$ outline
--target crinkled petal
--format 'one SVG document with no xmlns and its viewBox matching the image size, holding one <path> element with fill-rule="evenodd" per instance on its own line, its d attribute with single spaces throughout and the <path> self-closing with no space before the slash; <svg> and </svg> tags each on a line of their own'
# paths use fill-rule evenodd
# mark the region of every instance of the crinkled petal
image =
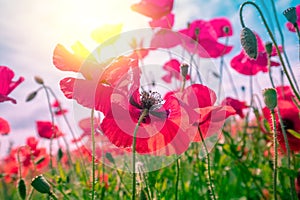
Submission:
<svg viewBox="0 0 300 200">
<path fill-rule="evenodd" d="M 3 118 L 0 117 L 0 135 L 5 135 L 9 134 L 10 130 L 10 126 L 8 122 Z"/>
<path fill-rule="evenodd" d="M 174 23 L 174 14 L 171 13 L 167 15 L 162 17 L 163 18 L 157 19 L 153 19 L 153 20 L 149 22 L 149 25 L 153 28 L 160 28 L 171 29 L 173 27 Z"/>
</svg>

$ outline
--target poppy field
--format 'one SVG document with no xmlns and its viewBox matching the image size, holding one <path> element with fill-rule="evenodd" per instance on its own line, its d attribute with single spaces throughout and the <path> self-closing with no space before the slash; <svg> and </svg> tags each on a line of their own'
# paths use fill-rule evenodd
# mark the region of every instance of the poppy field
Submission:
<svg viewBox="0 0 300 200">
<path fill-rule="evenodd" d="M 52 78 L 34 75 L 28 80 L 15 68 L 0 62 L 0 109 L 13 107 L 23 100 L 29 107 L 17 112 L 28 112 L 28 118 L 35 118 L 34 132 L 22 142 L 7 144 L 6 136 L 19 140 L 13 129 L 24 119 L 6 119 L 4 113 L 0 112 L 0 199 L 8 200 L 63 199 L 67 200 L 96 199 L 168 200 L 193 199 L 237 199 L 300 199 L 300 75 L 299 71 L 300 51 L 300 4 L 284 8 L 276 8 L 276 2 L 270 1 L 270 10 L 252 1 L 242 2 L 236 12 L 236 20 L 218 16 L 208 19 L 198 17 L 186 22 L 186 26 L 178 28 L 174 25 L 178 19 L 173 0 L 140 0 L 129 5 L 130 11 L 147 20 L 147 27 L 125 31 L 122 24 L 106 24 L 92 31 L 90 37 L 97 46 L 93 50 L 86 47 L 83 42 L 74 42 L 72 46 L 66 46 L 63 41 L 54 45 L 50 55 L 52 69 L 63 75 L 57 83 L 58 88 L 50 83 Z M 256 13 L 250 16 L 259 18 L 264 36 L 252 25 L 247 8 Z M 25 91 L 22 99 L 14 95 L 26 81 L 32 81 L 31 88 Z M 46 113 L 33 114 L 29 110 L 35 106 L 44 106 Z M 239 35 L 239 41 L 236 45 L 230 41 L 234 35 Z M 239 29 L 234 28 L 235 23 L 239 23 Z M 284 17 L 284 21 L 278 20 L 278 16 Z M 47 116 L 37 120 L 35 116 Z"/>
</svg>

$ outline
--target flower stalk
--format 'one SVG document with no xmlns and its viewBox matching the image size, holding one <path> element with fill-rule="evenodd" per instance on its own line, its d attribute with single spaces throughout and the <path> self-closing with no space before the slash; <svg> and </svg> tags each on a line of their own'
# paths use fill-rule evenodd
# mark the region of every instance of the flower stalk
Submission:
<svg viewBox="0 0 300 200">
<path fill-rule="evenodd" d="M 245 1 L 241 6 L 239 11 L 240 19 L 241 26 L 244 28 L 246 27 L 244 21 L 242 14 L 243 10 L 244 7 L 249 4 L 255 7 L 262 19 L 263 23 L 264 24 L 271 39 L 275 47 L 285 74 L 290 84 L 292 89 L 296 96 L 299 101 L 300 101 L 300 96 L 294 85 L 294 84 L 290 76 L 284 61 L 277 43 L 272 32 L 271 31 L 261 10 L 257 5 L 256 3 L 249 1 Z"/>
<path fill-rule="evenodd" d="M 206 161 L 206 167 L 207 177 L 206 175 L 208 187 L 209 188 L 210 198 L 211 200 L 215 200 L 217 199 L 215 194 L 214 187 L 212 180 L 211 174 L 210 163 L 210 156 L 204 139 L 201 131 L 199 126 L 198 125 L 198 130 L 201 140 L 202 141 L 205 153 L 206 157 L 205 155 Z"/>
<path fill-rule="evenodd" d="M 132 200 L 135 200 L 136 198 L 136 166 L 135 168 L 136 160 L 136 137 L 138 129 L 145 116 L 147 116 L 148 112 L 149 112 L 148 109 L 144 109 L 141 114 L 135 127 L 133 135 L 132 152 L 132 171 L 133 175 L 132 184 Z"/>
</svg>

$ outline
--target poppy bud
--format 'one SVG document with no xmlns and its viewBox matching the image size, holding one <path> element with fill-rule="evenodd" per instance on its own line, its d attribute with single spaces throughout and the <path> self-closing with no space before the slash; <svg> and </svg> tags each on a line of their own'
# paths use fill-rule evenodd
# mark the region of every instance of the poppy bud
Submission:
<svg viewBox="0 0 300 200">
<path fill-rule="evenodd" d="M 291 7 L 287 9 L 283 12 L 283 14 L 289 22 L 291 22 L 293 25 L 296 24 L 297 20 L 296 8 L 295 7 Z"/>
<path fill-rule="evenodd" d="M 188 73 L 188 66 L 189 68 L 188 64 L 182 64 L 181 67 L 181 74 L 185 79 Z"/>
<path fill-rule="evenodd" d="M 24 179 L 20 179 L 18 183 L 18 192 L 22 200 L 25 200 L 26 198 L 26 187 Z"/>
<path fill-rule="evenodd" d="M 272 51 L 272 43 L 271 42 L 267 42 L 265 45 L 266 51 L 269 56 L 271 55 Z"/>
<path fill-rule="evenodd" d="M 240 38 L 241 40 L 241 44 L 247 55 L 251 58 L 256 59 L 257 57 L 258 52 L 257 47 L 257 40 L 255 35 L 252 31 L 252 30 L 246 27 L 244 27 L 241 32 Z"/>
<path fill-rule="evenodd" d="M 43 85 L 44 83 L 43 79 L 41 77 L 37 76 L 34 77 L 34 78 L 37 83 Z"/>
<path fill-rule="evenodd" d="M 40 176 L 36 176 L 32 181 L 31 184 L 35 190 L 36 189 L 39 192 L 45 194 L 50 194 L 51 192 L 50 188 L 50 184 L 48 182 L 43 176 L 44 175 L 38 175 Z"/>
<path fill-rule="evenodd" d="M 37 93 L 36 91 L 35 91 L 31 93 L 27 96 L 26 101 L 27 102 L 31 101 L 32 100 L 36 97 Z"/>
<path fill-rule="evenodd" d="M 264 103 L 265 101 L 266 106 L 271 110 L 273 110 L 277 105 L 277 94 L 275 89 L 273 88 L 267 88 L 269 89 L 264 89 L 262 93 L 263 93 Z"/>
</svg>

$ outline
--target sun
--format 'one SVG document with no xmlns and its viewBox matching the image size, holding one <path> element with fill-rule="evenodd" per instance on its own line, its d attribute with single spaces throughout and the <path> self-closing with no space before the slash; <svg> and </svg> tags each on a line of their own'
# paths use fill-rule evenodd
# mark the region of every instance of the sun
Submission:
<svg viewBox="0 0 300 200">
<path fill-rule="evenodd" d="M 67 45 L 73 44 L 75 40 L 84 40 L 87 47 L 95 47 L 95 40 L 100 43 L 112 36 L 127 30 L 139 28 L 146 21 L 142 19 L 137 19 L 137 14 L 132 11 L 129 7 L 136 1 L 130 0 L 109 0 L 111 1 L 103 0 L 93 0 L 85 2 L 77 0 L 75 1 L 67 1 L 57 2 L 59 4 L 52 19 L 56 25 L 61 35 L 61 40 Z M 98 37 L 95 37 L 95 33 L 97 33 Z M 102 31 L 106 29 L 106 32 Z"/>
</svg>

